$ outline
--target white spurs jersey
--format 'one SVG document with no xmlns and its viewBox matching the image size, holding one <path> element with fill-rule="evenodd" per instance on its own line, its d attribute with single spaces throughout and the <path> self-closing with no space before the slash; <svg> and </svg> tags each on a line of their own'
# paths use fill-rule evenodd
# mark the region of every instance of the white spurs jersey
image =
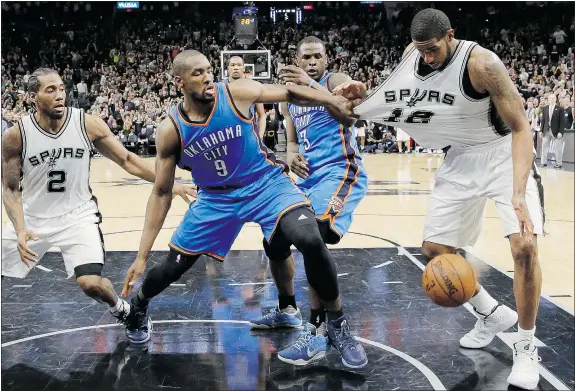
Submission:
<svg viewBox="0 0 575 391">
<path fill-rule="evenodd" d="M 401 62 L 388 78 L 363 102 L 354 109 L 355 113 L 359 115 L 360 119 L 373 121 L 400 128 L 410 135 L 416 142 L 426 148 L 439 149 L 449 146 L 467 147 L 487 143 L 511 133 L 509 127 L 504 124 L 488 94 L 480 94 L 472 87 L 467 66 L 470 53 L 477 44 L 473 42 L 460 40 L 450 61 L 443 69 L 433 71 L 423 76 L 418 71 L 421 57 L 418 51 L 414 48 L 407 52 Z"/>
<path fill-rule="evenodd" d="M 41 129 L 33 114 L 20 119 L 19 124 L 23 143 L 22 160 L 22 175 L 21 184 L 23 208 L 26 216 L 38 218 L 51 218 L 64 215 L 93 199 L 89 184 L 90 162 L 93 149 L 85 128 L 85 116 L 83 110 L 67 107 L 63 126 L 58 134 L 51 134 Z"/>
</svg>

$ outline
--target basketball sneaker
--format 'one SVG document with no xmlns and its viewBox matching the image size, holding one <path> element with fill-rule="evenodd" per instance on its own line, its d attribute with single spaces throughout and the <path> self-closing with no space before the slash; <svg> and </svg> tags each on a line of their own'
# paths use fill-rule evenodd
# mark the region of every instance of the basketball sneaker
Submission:
<svg viewBox="0 0 575 391">
<path fill-rule="evenodd" d="M 317 328 L 309 322 L 305 327 L 305 330 L 294 344 L 278 353 L 278 357 L 280 360 L 293 365 L 300 366 L 306 365 L 312 362 L 324 358 L 329 348 L 329 339 L 327 336 L 327 332 L 325 323 L 323 323 Z"/>
<path fill-rule="evenodd" d="M 151 319 L 148 314 L 148 308 L 142 308 L 136 307 L 132 302 L 131 310 L 126 321 L 126 336 L 132 343 L 137 344 L 146 343 L 150 339 L 153 326 Z"/>
<path fill-rule="evenodd" d="M 253 328 L 262 329 L 285 328 L 301 328 L 302 324 L 302 316 L 299 308 L 296 310 L 293 306 L 289 305 L 285 309 L 281 310 L 277 307 L 272 309 L 269 313 L 258 318 L 249 321 L 250 326 Z"/>
<path fill-rule="evenodd" d="M 516 324 L 518 319 L 517 313 L 506 306 L 498 304 L 489 315 L 478 313 L 474 307 L 474 312 L 480 317 L 475 324 L 474 328 L 460 339 L 460 346 L 465 348 L 476 349 L 485 347 L 493 340 L 497 333 L 504 331 Z"/>
<path fill-rule="evenodd" d="M 348 323 L 346 317 L 342 316 L 335 320 L 328 321 L 327 326 L 327 330 L 331 345 L 335 347 L 341 355 L 343 364 L 347 367 L 357 369 L 365 367 L 368 363 L 368 359 L 365 351 L 362 345 L 351 335 Z"/>
<path fill-rule="evenodd" d="M 538 365 L 540 358 L 538 355 L 538 350 L 532 341 L 521 341 L 514 344 L 513 349 L 514 353 L 512 370 L 507 380 L 508 384 L 527 390 L 532 390 L 536 388 L 539 382 L 539 369 Z"/>
</svg>

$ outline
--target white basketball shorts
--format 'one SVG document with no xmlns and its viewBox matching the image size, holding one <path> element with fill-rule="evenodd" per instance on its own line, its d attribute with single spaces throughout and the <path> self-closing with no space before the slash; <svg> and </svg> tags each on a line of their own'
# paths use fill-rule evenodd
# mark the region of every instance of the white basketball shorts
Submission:
<svg viewBox="0 0 575 391">
<path fill-rule="evenodd" d="M 357 132 L 357 137 L 365 137 L 365 127 L 358 127 L 356 128 Z"/>
<path fill-rule="evenodd" d="M 71 277 L 74 273 L 74 268 L 83 264 L 96 263 L 105 263 L 105 253 L 103 239 L 99 226 L 100 218 L 97 207 L 94 201 L 89 201 L 71 212 L 55 218 L 41 219 L 29 216 L 25 217 L 26 228 L 32 231 L 40 239 L 36 241 L 30 240 L 28 243 L 30 248 L 38 254 L 38 262 L 51 247 L 56 247 L 61 250 L 68 276 Z M 2 232 L 2 276 L 24 278 L 30 271 L 21 259 L 17 247 L 17 237 L 13 226 L 10 222 Z M 35 266 L 31 262 L 27 262 L 31 268 Z"/>
<path fill-rule="evenodd" d="M 435 186 L 431 193 L 429 201 L 423 236 L 423 240 L 457 248 L 474 245 L 479 237 L 484 219 L 486 200 L 490 199 L 495 201 L 498 212 L 504 223 L 504 237 L 520 232 L 519 223 L 511 203 L 513 191 L 513 169 L 511 147 L 511 134 L 492 142 L 478 146 L 463 148 L 451 148 L 446 155 L 445 162 L 437 171 L 435 177 Z M 543 235 L 544 214 L 543 203 L 543 189 L 537 167 L 533 165 L 527 184 L 525 199 L 534 228 L 534 234 Z"/>
</svg>

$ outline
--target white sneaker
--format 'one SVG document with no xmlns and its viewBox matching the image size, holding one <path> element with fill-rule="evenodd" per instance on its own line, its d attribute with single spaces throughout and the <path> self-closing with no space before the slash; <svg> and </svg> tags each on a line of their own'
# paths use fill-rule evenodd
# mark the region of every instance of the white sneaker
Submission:
<svg viewBox="0 0 575 391">
<path fill-rule="evenodd" d="M 504 331 L 511 327 L 517 323 L 518 317 L 517 313 L 506 306 L 502 305 L 498 305 L 491 314 L 487 315 L 481 314 L 475 311 L 480 317 L 477 321 L 473 329 L 460 339 L 460 346 L 465 348 L 476 349 L 482 348 L 488 345 L 493 340 L 497 333 Z"/>
<path fill-rule="evenodd" d="M 521 341 L 514 344 L 513 352 L 514 351 L 512 371 L 507 380 L 508 384 L 527 390 L 532 390 L 536 388 L 539 382 L 539 375 L 538 364 L 540 360 L 537 347 L 531 341 Z"/>
</svg>

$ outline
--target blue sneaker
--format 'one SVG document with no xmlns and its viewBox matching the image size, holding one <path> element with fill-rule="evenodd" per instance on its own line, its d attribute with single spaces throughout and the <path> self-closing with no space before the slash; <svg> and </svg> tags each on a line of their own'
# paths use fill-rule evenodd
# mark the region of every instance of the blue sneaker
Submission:
<svg viewBox="0 0 575 391">
<path fill-rule="evenodd" d="M 327 334 L 325 323 L 322 323 L 318 329 L 312 324 L 308 323 L 305 328 L 305 330 L 294 344 L 278 353 L 278 358 L 282 361 L 293 365 L 300 366 L 306 365 L 312 362 L 324 358 L 329 348 L 329 341 Z"/>
<path fill-rule="evenodd" d="M 330 342 L 338 351 L 342 358 L 342 363 L 347 367 L 357 369 L 365 367 L 369 361 L 362 345 L 351 335 L 346 317 L 342 315 L 339 319 L 328 321 L 327 330 Z"/>
<path fill-rule="evenodd" d="M 297 310 L 292 306 L 290 305 L 281 311 L 280 312 L 279 307 L 274 308 L 267 314 L 255 319 L 249 321 L 250 326 L 253 328 L 262 329 L 285 328 L 301 328 L 302 324 L 302 317 L 299 307 Z"/>
<path fill-rule="evenodd" d="M 142 344 L 148 342 L 150 339 L 153 326 L 151 319 L 148 314 L 148 308 L 143 309 L 133 306 L 132 304 L 130 313 L 126 321 L 126 336 L 133 344 Z"/>
</svg>

